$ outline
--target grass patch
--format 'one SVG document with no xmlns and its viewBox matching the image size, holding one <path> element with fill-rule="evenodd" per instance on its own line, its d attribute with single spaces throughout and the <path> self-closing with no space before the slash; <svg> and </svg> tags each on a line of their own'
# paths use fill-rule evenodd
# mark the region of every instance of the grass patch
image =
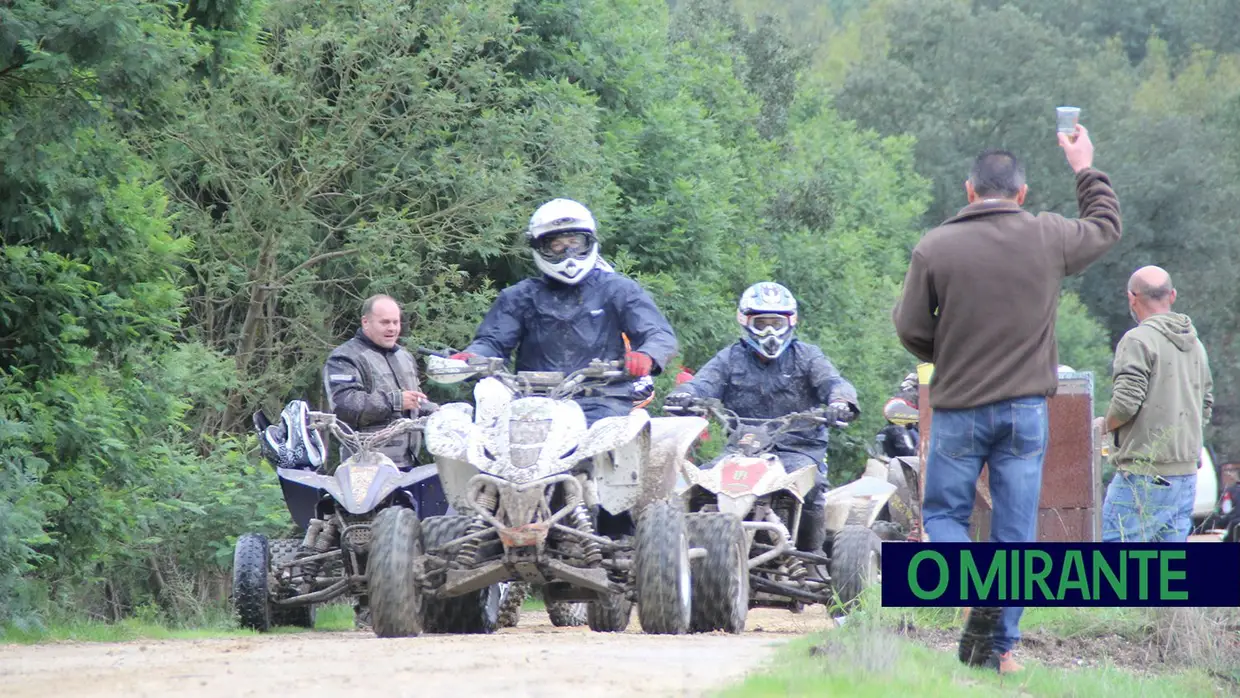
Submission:
<svg viewBox="0 0 1240 698">
<path fill-rule="evenodd" d="M 1029 663 L 1020 678 L 1000 678 L 996 673 L 964 667 L 951 655 L 918 644 L 891 633 L 877 633 L 870 629 L 843 629 L 798 640 L 785 647 L 770 668 L 717 695 L 721 698 L 755 698 L 797 696 L 845 695 L 855 698 L 885 698 L 895 695 L 915 695 L 919 698 L 961 698 L 971 696 L 1027 696 L 1123 698 L 1182 698 L 1187 695 L 1216 695 L 1219 689 L 1205 673 L 1196 671 L 1171 676 L 1141 677 L 1115 667 L 1086 670 L 1057 669 Z"/>
<path fill-rule="evenodd" d="M 113 623 L 94 620 L 72 619 L 55 621 L 43 626 L 10 625 L 0 628 L 0 644 L 34 644 L 58 642 L 97 642 L 108 643 L 141 640 L 203 639 L 235 637 L 250 637 L 262 635 L 255 631 L 238 627 L 235 621 L 222 611 L 206 624 L 195 627 L 178 626 L 150 619 L 132 618 Z M 265 634 L 279 635 L 312 632 L 329 632 L 354 630 L 354 613 L 351 604 L 332 604 L 317 608 L 315 629 L 278 627 Z"/>
<path fill-rule="evenodd" d="M 846 695 L 857 698 L 914 695 L 920 698 L 983 696 L 1025 696 L 1125 698 L 1182 698 L 1187 695 L 1217 695 L 1228 689 L 1205 668 L 1192 668 L 1156 674 L 1142 674 L 1105 662 L 1093 668 L 1064 668 L 1021 657 L 1026 670 L 1015 676 L 1001 677 L 992 670 L 974 669 L 960 664 L 953 652 L 943 652 L 896 632 L 902 618 L 921 628 L 960 628 L 955 609 L 882 609 L 876 594 L 866 598 L 842 628 L 796 640 L 783 647 L 770 666 L 741 683 L 717 694 L 720 698 L 752 698 L 780 696 Z M 1028 609 L 1021 629 L 1033 632 L 1112 635 L 1150 627 L 1150 614 L 1143 609 Z"/>
</svg>

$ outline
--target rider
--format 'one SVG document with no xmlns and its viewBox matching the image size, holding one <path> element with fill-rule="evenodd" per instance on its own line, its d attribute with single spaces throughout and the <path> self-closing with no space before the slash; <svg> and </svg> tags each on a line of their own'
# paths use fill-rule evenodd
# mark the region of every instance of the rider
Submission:
<svg viewBox="0 0 1240 698">
<path fill-rule="evenodd" d="M 855 388 L 843 378 L 819 347 L 794 338 L 798 303 L 786 287 L 772 282 L 762 282 L 749 287 L 739 299 L 737 319 L 743 329 L 741 340 L 717 353 L 694 377 L 666 398 L 665 405 L 686 407 L 699 398 L 721 399 L 724 407 L 742 418 L 770 419 L 827 405 L 826 418 L 833 422 L 852 422 L 859 414 Z M 826 426 L 787 432 L 774 445 L 787 471 L 791 472 L 812 465 L 817 468 L 816 484 L 806 496 L 797 544 L 801 551 L 821 551 L 825 542 L 826 451 L 828 440 Z"/>
<path fill-rule="evenodd" d="M 624 360 L 629 375 L 638 378 L 660 374 L 679 348 L 673 329 L 649 296 L 636 282 L 615 272 L 600 257 L 595 218 L 583 204 L 559 197 L 540 206 L 532 215 L 525 235 L 542 276 L 525 279 L 501 292 L 482 322 L 471 345 L 451 358 L 464 360 L 476 355 L 506 359 L 515 349 L 517 371 L 558 371 L 566 374 L 587 367 L 594 358 L 606 361 Z M 628 415 L 634 407 L 635 387 L 630 381 L 598 389 L 597 396 L 577 397 L 589 425 L 604 417 Z M 633 348 L 626 350 L 626 338 Z"/>
<path fill-rule="evenodd" d="M 919 436 L 919 428 L 916 422 L 905 425 L 892 421 L 892 415 L 916 413 L 918 409 L 919 389 L 918 376 L 915 371 L 905 376 L 894 395 L 884 404 L 884 414 L 888 422 L 879 432 L 876 439 L 884 455 L 890 458 L 916 456 L 918 452 Z"/>
</svg>

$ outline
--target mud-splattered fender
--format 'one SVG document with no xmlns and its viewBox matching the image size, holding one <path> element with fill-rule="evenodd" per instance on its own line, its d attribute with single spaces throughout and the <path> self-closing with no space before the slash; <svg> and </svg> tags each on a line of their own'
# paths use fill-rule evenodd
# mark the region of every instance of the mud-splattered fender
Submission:
<svg viewBox="0 0 1240 698">
<path fill-rule="evenodd" d="M 851 522 L 867 526 L 872 525 L 878 514 L 897 488 L 894 484 L 874 476 L 864 476 L 848 484 L 830 491 L 826 495 L 826 512 L 827 530 L 832 531 L 842 530 L 853 511 L 865 511 L 864 520 Z"/>
<path fill-rule="evenodd" d="M 645 409 L 637 408 L 628 415 L 601 419 L 593 425 L 582 440 L 574 457 L 582 461 L 593 458 L 594 479 L 597 486 L 599 503 L 605 510 L 614 515 L 630 510 L 641 501 L 645 474 L 650 446 L 650 417 Z"/>
<path fill-rule="evenodd" d="M 451 403 L 443 406 L 428 418 L 425 433 L 427 451 L 434 456 L 442 487 L 449 503 L 456 511 L 469 511 L 465 498 L 466 486 L 469 480 L 480 471 L 470 464 L 467 457 L 469 440 L 474 428 L 473 418 L 474 408 L 467 403 Z"/>
</svg>

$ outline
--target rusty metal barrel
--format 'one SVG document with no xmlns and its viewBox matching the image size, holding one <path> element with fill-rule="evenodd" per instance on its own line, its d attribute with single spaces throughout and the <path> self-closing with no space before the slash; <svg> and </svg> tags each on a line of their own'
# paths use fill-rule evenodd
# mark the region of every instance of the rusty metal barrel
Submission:
<svg viewBox="0 0 1240 698">
<path fill-rule="evenodd" d="M 1094 391 L 1093 374 L 1089 372 L 1060 373 L 1057 393 L 1048 400 L 1049 436 L 1043 471 L 1039 507 L 1038 540 L 1053 542 L 1093 542 L 1101 539 L 1101 505 L 1102 501 L 1101 456 L 1095 445 L 1097 438 L 1093 427 Z M 920 449 L 922 472 L 927 475 L 927 454 L 930 443 L 933 412 L 930 408 L 929 385 L 933 371 L 931 363 L 918 366 Z M 969 534 L 973 540 L 984 541 L 989 539 L 991 508 L 988 483 L 988 468 L 984 467 L 979 479 Z"/>
</svg>

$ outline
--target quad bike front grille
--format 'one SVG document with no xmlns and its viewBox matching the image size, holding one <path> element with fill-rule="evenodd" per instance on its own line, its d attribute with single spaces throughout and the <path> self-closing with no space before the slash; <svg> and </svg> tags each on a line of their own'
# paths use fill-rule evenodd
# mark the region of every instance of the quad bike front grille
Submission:
<svg viewBox="0 0 1240 698">
<path fill-rule="evenodd" d="M 364 552 L 368 547 L 372 538 L 372 531 L 369 523 L 353 525 L 346 527 L 342 533 L 341 538 L 342 546 L 347 549 L 358 552 Z"/>
</svg>

